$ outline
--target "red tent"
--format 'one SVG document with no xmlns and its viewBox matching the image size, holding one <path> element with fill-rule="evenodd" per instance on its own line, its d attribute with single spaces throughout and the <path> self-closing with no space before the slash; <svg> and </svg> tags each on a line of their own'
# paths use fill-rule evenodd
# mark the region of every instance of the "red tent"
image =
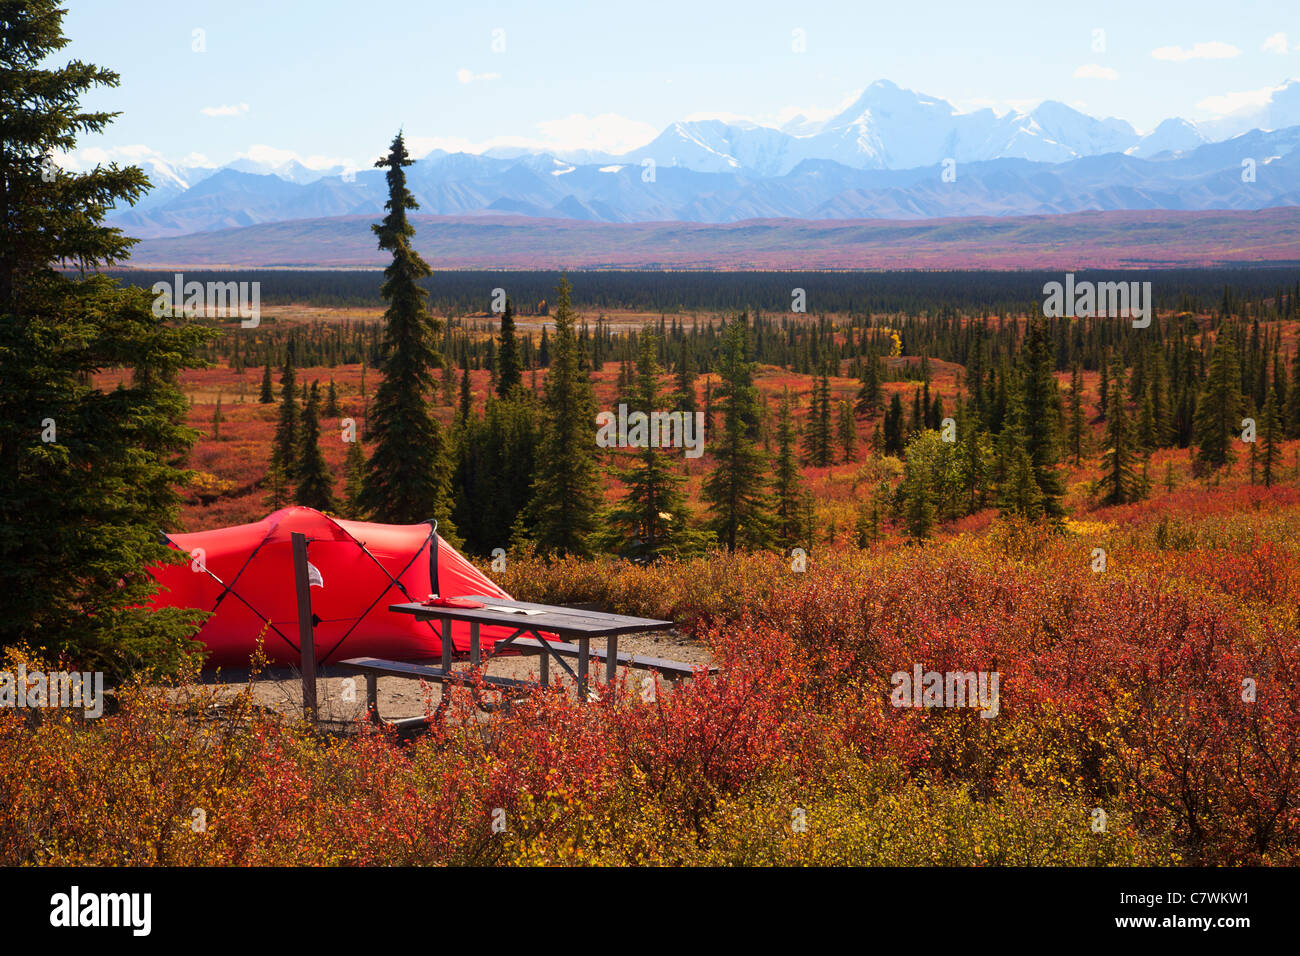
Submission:
<svg viewBox="0 0 1300 956">
<path fill-rule="evenodd" d="M 205 666 L 246 667 L 262 632 L 267 656 L 273 664 L 300 664 L 291 532 L 300 532 L 308 538 L 312 611 L 318 620 L 314 632 L 317 661 L 324 665 L 360 655 L 406 661 L 438 658 L 442 650 L 434 625 L 388 611 L 389 604 L 422 601 L 435 593 L 445 597 L 476 594 L 510 598 L 437 534 L 432 524 L 392 525 L 336 520 L 310 508 L 292 507 L 276 511 L 258 523 L 167 537 L 172 546 L 190 553 L 190 563 L 150 568 L 150 573 L 162 586 L 152 606 L 191 607 L 213 612 L 196 637 L 210 649 Z M 469 624 L 453 625 L 453 641 L 458 653 L 469 650 Z M 485 649 L 511 633 L 510 629 L 485 627 L 480 635 Z"/>
</svg>

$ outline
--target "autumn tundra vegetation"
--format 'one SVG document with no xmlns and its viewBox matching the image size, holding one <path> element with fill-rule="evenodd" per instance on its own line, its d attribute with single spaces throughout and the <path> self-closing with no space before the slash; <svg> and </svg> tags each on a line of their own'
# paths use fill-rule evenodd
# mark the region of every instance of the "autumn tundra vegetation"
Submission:
<svg viewBox="0 0 1300 956">
<path fill-rule="evenodd" d="M 375 241 L 393 257 L 371 309 L 300 300 L 270 307 L 255 328 L 207 314 L 156 317 L 144 287 L 102 273 L 126 257 L 131 240 L 101 225 L 107 206 L 147 186 L 135 168 L 43 176 L 42 157 L 112 117 L 74 112 L 77 95 L 116 76 L 81 64 L 50 71 L 33 64 L 62 43 L 52 4 L 32 3 L 32 22 L 6 37 L 18 66 L 4 105 L 27 118 L 3 153 L 6 247 L 0 258 L 0 629 L 6 671 L 72 666 L 108 672 L 115 690 L 103 718 L 0 707 L 0 782 L 0 864 L 1294 864 L 1300 862 L 1300 285 L 1293 270 L 1251 271 L 1210 298 L 1188 286 L 1164 288 L 1148 328 L 1120 315 L 1049 319 L 1024 295 L 970 304 L 915 273 L 908 306 L 820 310 L 814 285 L 805 312 L 756 307 L 747 299 L 652 314 L 592 306 L 600 274 L 561 275 L 545 300 L 515 304 L 508 273 L 483 284 L 481 310 L 437 311 L 438 277 L 413 249 L 402 135 L 382 154 L 391 197 Z M 623 677 L 585 701 L 541 687 L 485 719 L 466 696 L 413 741 L 362 724 L 330 735 L 257 705 L 251 692 L 223 701 L 193 682 L 202 614 L 148 610 L 148 565 L 178 559 L 155 533 L 239 524 L 293 502 L 351 518 L 401 523 L 438 517 L 442 532 L 516 598 L 674 620 L 720 667 L 654 693 Z M 600 447 L 595 416 L 616 408 L 701 415 L 705 454 L 690 459 L 680 447 Z M 896 676 L 914 672 L 998 674 L 996 708 L 898 705 Z"/>
</svg>

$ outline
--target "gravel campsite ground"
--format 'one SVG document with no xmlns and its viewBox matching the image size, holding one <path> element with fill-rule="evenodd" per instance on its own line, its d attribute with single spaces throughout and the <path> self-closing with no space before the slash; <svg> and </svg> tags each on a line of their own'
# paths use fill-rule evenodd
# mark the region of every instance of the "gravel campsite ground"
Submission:
<svg viewBox="0 0 1300 956">
<path fill-rule="evenodd" d="M 318 705 L 321 719 L 328 726 L 343 730 L 363 717 L 366 704 L 364 677 L 354 676 L 350 685 L 347 676 L 327 667 L 318 681 Z M 624 635 L 619 641 L 620 653 L 666 658 L 691 664 L 711 664 L 710 652 L 700 642 L 671 631 Z M 423 687 L 419 681 L 386 676 L 378 681 L 379 712 L 386 720 L 417 716 L 425 712 L 426 706 L 437 707 L 442 688 L 434 683 Z M 303 689 L 297 676 L 283 679 L 260 678 L 253 682 L 253 697 L 259 705 L 290 715 L 301 714 Z M 511 655 L 490 660 L 484 671 L 488 676 L 535 680 L 539 671 L 537 656 Z M 232 681 L 214 685 L 221 700 L 233 697 L 249 685 L 245 681 Z M 619 677 L 637 686 L 650 672 L 619 667 Z M 573 680 L 552 660 L 551 681 L 571 687 Z M 604 680 L 604 663 L 593 659 L 591 669 L 593 679 Z M 602 641 L 593 641 L 593 650 L 604 646 Z M 576 668 L 576 661 L 569 659 L 570 666 Z M 467 662 L 457 667 L 468 668 Z"/>
</svg>

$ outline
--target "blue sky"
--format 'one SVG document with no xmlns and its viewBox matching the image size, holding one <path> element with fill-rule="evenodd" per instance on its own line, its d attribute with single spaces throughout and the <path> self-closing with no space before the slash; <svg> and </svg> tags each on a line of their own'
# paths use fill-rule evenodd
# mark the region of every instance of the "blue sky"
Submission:
<svg viewBox="0 0 1300 956">
<path fill-rule="evenodd" d="M 1300 73 L 1300 0 L 1061 2 L 847 0 L 843 2 L 567 2 L 506 3 L 385 0 L 374 3 L 274 0 L 68 0 L 69 55 L 110 67 L 123 77 L 120 88 L 91 96 L 86 105 L 124 111 L 105 136 L 82 143 L 118 154 L 146 148 L 176 162 L 188 157 L 221 164 L 242 155 L 274 160 L 295 156 L 315 166 L 346 162 L 369 165 L 401 125 L 419 155 L 435 147 L 474 150 L 506 144 L 561 148 L 627 149 L 640 145 L 676 119 L 736 114 L 776 124 L 796 113 L 827 116 L 878 78 L 971 108 L 987 104 L 1001 110 L 1055 98 L 1096 116 L 1118 116 L 1145 130 L 1171 115 L 1207 120 Z M 201 30 L 205 52 L 194 52 L 194 30 Z M 803 32 L 805 51 L 796 53 L 796 30 Z"/>
</svg>

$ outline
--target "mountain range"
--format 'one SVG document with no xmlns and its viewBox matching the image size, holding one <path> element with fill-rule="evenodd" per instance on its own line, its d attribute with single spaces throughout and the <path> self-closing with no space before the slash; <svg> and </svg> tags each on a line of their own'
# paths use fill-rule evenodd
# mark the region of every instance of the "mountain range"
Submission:
<svg viewBox="0 0 1300 956">
<path fill-rule="evenodd" d="M 408 184 L 425 214 L 448 216 L 507 215 L 606 222 L 732 222 L 758 218 L 884 219 L 1055 214 L 1095 210 L 1247 210 L 1300 204 L 1300 82 L 1288 81 L 1261 106 L 1203 125 L 1171 117 L 1143 135 L 1122 119 L 1094 118 L 1059 102 L 1047 101 L 1028 111 L 959 110 L 950 103 L 878 80 L 846 108 L 820 123 L 798 117 L 778 128 L 741 120 L 704 119 L 673 123 L 651 142 L 624 154 L 493 151 L 477 154 L 434 151 L 408 169 Z M 243 159 L 219 168 L 174 166 L 156 159 L 142 163 L 156 188 L 134 207 L 115 211 L 111 220 L 133 236 L 159 238 L 293 220 L 381 214 L 386 195 L 382 170 L 310 169 L 295 161 L 273 166 Z M 1247 160 L 1254 177 L 1242 174 Z"/>
</svg>

